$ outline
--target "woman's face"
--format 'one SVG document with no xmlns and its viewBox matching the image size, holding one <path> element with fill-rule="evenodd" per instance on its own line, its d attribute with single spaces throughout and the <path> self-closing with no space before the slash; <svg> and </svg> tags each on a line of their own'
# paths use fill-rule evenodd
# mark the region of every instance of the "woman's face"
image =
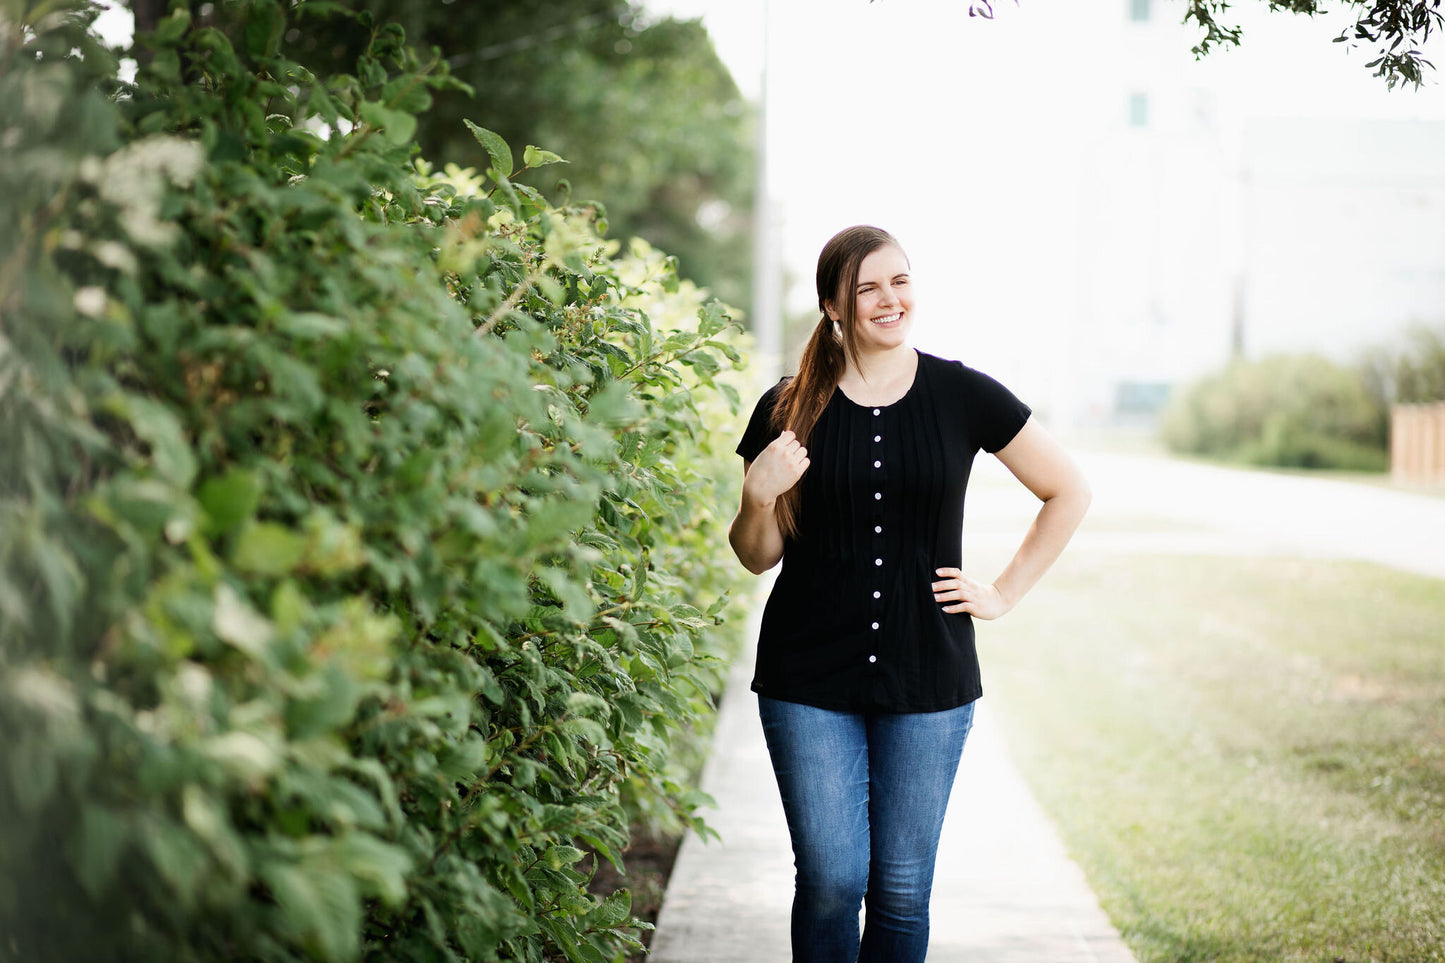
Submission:
<svg viewBox="0 0 1445 963">
<path fill-rule="evenodd" d="M 894 245 L 885 245 L 866 256 L 860 264 L 857 282 L 853 295 L 855 299 L 855 334 L 859 351 L 881 350 L 896 347 L 904 343 L 912 320 L 913 301 L 909 263 L 903 252 Z M 830 310 L 836 321 L 841 315 Z"/>
</svg>

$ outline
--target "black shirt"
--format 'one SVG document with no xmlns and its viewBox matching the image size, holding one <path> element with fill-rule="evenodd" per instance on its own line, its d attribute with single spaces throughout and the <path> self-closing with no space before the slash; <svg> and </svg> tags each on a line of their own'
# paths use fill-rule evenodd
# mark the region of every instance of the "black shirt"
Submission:
<svg viewBox="0 0 1445 963">
<path fill-rule="evenodd" d="M 960 566 L 965 490 L 976 451 L 995 452 L 1007 445 L 1027 421 L 1031 409 L 996 380 L 961 364 L 920 352 L 914 383 L 900 400 L 887 406 L 859 406 L 836 388 L 807 444 L 810 466 L 803 476 L 799 533 L 785 543 L 781 570 L 764 611 L 752 690 L 773 698 L 844 711 L 928 712 L 954 708 L 979 698 L 981 685 L 971 616 L 944 613 L 931 590 L 936 568 Z M 736 452 L 751 463 L 776 436 L 769 423 L 782 381 L 759 400 Z"/>
</svg>

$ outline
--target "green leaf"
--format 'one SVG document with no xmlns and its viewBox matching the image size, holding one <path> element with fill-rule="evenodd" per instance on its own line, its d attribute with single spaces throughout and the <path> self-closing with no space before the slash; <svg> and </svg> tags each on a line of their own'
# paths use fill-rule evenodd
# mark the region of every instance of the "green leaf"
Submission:
<svg viewBox="0 0 1445 963">
<path fill-rule="evenodd" d="M 501 136 L 468 120 L 463 120 L 476 139 L 487 151 L 492 161 L 492 168 L 502 178 L 510 177 L 514 172 L 514 164 L 510 147 Z"/>
<path fill-rule="evenodd" d="M 191 905 L 197 892 L 196 885 L 206 865 L 206 854 L 191 834 L 164 816 L 152 813 L 138 828 L 138 839 L 160 876 L 169 884 L 170 896 L 183 906 Z"/>
<path fill-rule="evenodd" d="M 730 603 L 731 599 L 729 594 L 725 592 L 718 597 L 706 610 L 706 615 L 711 618 L 717 618 L 722 614 Z"/>
<path fill-rule="evenodd" d="M 28 815 L 36 813 L 49 798 L 56 786 L 58 771 L 53 747 L 37 735 L 29 736 L 23 735 L 18 738 L 13 738 L 6 747 L 6 763 L 12 792 L 21 812 Z"/>
<path fill-rule="evenodd" d="M 480 770 L 485 768 L 487 753 L 487 742 L 478 733 L 471 733 L 458 744 L 445 748 L 438 756 L 438 766 L 443 775 L 455 782 L 463 782 L 472 780 Z"/>
<path fill-rule="evenodd" d="M 256 472 L 236 467 L 221 476 L 209 479 L 203 484 L 197 494 L 197 498 L 205 512 L 209 523 L 206 527 L 209 531 L 220 534 L 229 533 L 254 516 L 262 494 L 263 486 L 260 476 Z"/>
<path fill-rule="evenodd" d="M 193 784 L 185 787 L 182 793 L 182 816 L 187 826 L 210 847 L 211 855 L 238 880 L 247 876 L 247 859 L 244 845 L 232 826 L 229 815 L 221 801 L 209 791 Z"/>
<path fill-rule="evenodd" d="M 532 145 L 527 145 L 524 150 L 524 165 L 529 168 L 537 168 L 549 165 L 568 162 L 557 154 L 546 150 L 540 149 Z"/>
<path fill-rule="evenodd" d="M 156 32 L 156 38 L 162 46 L 168 46 L 176 44 L 190 27 L 191 19 L 189 10 L 184 7 L 178 7 L 169 15 L 158 22 Z"/>
<path fill-rule="evenodd" d="M 384 85 L 380 98 L 391 108 L 415 114 L 422 114 L 431 107 L 432 99 L 422 78 L 414 74 L 405 74 L 395 78 Z"/>
<path fill-rule="evenodd" d="M 263 655 L 273 636 L 273 628 L 270 622 L 252 607 L 229 585 L 222 583 L 215 590 L 215 606 L 212 627 L 218 637 L 255 657 Z"/>
<path fill-rule="evenodd" d="M 290 573 L 297 568 L 303 559 L 306 547 L 305 536 L 276 523 L 268 522 L 259 522 L 248 525 L 241 530 L 231 557 L 232 564 L 242 571 L 267 576 L 282 576 Z"/>
<path fill-rule="evenodd" d="M 127 394 L 114 399 L 110 406 L 129 421 L 137 436 L 150 447 L 152 463 L 159 476 L 184 490 L 189 488 L 197 469 L 197 464 L 189 443 L 175 414 L 170 408 L 154 400 L 133 394 Z"/>
<path fill-rule="evenodd" d="M 282 315 L 277 319 L 277 329 L 300 340 L 315 341 L 327 340 L 343 335 L 347 329 L 346 322 L 341 319 L 320 313 L 309 312 L 289 312 Z"/>
<path fill-rule="evenodd" d="M 258 875 L 270 890 L 285 927 L 327 960 L 350 960 L 358 956 L 362 915 L 357 881 L 350 873 L 318 857 L 297 864 L 276 860 L 261 865 Z"/>
<path fill-rule="evenodd" d="M 605 898 L 601 904 L 589 914 L 586 922 L 589 928 L 605 929 L 619 926 L 630 920 L 632 901 L 631 894 L 626 890 L 618 890 Z"/>
<path fill-rule="evenodd" d="M 452 691 L 419 700 L 412 705 L 412 711 L 415 715 L 436 719 L 445 730 L 457 734 L 465 732 L 469 724 L 472 697 L 465 692 Z"/>
<path fill-rule="evenodd" d="M 24 590 L 11 578 L 4 571 L 0 571 L 0 620 L 10 621 L 19 626 L 29 626 L 31 611 L 28 599 L 28 591 Z"/>
<path fill-rule="evenodd" d="M 377 102 L 367 101 L 362 104 L 359 112 L 362 119 L 371 126 L 380 129 L 384 138 L 392 144 L 404 145 L 411 143 L 415 135 L 417 120 L 415 116 L 404 111 L 391 109 Z"/>
<path fill-rule="evenodd" d="M 258 786 L 278 769 L 282 760 L 275 747 L 257 735 L 240 731 L 229 731 L 205 741 L 199 748 L 202 756 L 216 762 L 227 774 L 252 787 Z"/>
<path fill-rule="evenodd" d="M 81 570 L 74 557 L 65 548 L 63 543 L 38 533 L 30 539 L 30 558 L 44 586 L 49 609 L 55 620 L 55 626 L 62 638 L 69 638 L 83 582 Z"/>
<path fill-rule="evenodd" d="M 356 680 L 332 662 L 328 663 L 321 671 L 314 673 L 307 691 L 307 697 L 294 700 L 288 705 L 286 715 L 287 729 L 293 738 L 306 739 L 322 736 L 348 723 L 354 716 L 357 705 L 363 694 Z"/>
<path fill-rule="evenodd" d="M 586 854 L 581 850 L 571 846 L 563 845 L 555 845 L 548 848 L 543 856 L 543 862 L 554 870 L 559 870 L 580 861 Z"/>
<path fill-rule="evenodd" d="M 247 50 L 252 57 L 258 59 L 273 56 L 280 41 L 284 23 L 278 4 L 273 0 L 255 0 L 248 6 L 245 32 Z"/>
<path fill-rule="evenodd" d="M 494 674 L 488 667 L 483 665 L 478 667 L 478 692 L 495 705 L 500 706 L 506 698 L 504 691 L 497 681 Z"/>
<path fill-rule="evenodd" d="M 366 562 L 366 552 L 362 542 L 362 534 L 359 525 L 343 523 L 327 509 L 317 509 L 308 515 L 302 525 L 306 543 L 304 558 L 307 569 L 323 576 L 331 576 L 358 568 Z"/>
<path fill-rule="evenodd" d="M 80 832 L 73 844 L 75 852 L 73 862 L 77 877 L 88 895 L 100 901 L 114 879 L 119 860 L 127 841 L 127 824 L 108 808 L 88 801 L 81 809 Z"/>
<path fill-rule="evenodd" d="M 395 908 L 405 902 L 407 891 L 406 876 L 412 867 L 412 861 L 405 850 L 365 833 L 353 832 L 342 838 L 337 847 L 338 861 L 349 873 L 361 882 L 363 895 L 376 897 Z"/>
</svg>

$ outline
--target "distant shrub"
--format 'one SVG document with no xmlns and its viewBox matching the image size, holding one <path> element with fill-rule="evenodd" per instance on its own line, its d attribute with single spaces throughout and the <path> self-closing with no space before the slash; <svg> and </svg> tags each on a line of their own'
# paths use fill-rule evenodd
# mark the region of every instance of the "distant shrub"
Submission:
<svg viewBox="0 0 1445 963">
<path fill-rule="evenodd" d="M 370 44 L 349 74 L 318 77 L 286 55 L 286 41 L 316 16 L 353 16 L 334 3 L 210 3 L 204 26 L 179 5 L 148 41 L 135 85 L 117 84 L 114 57 L 87 35 L 88 11 L 65 3 L 5 4 L 0 21 L 0 587 L 0 960 L 613 961 L 638 944 L 627 892 L 588 896 L 589 853 L 617 860 L 634 820 L 698 826 L 699 795 L 677 779 L 675 740 L 707 715 L 735 631 L 718 625 L 739 574 L 723 533 L 737 475 L 724 430 L 738 399 L 724 379 L 736 358 L 726 311 L 677 279 L 667 259 L 640 246 L 622 254 L 598 235 L 599 207 L 553 208 L 510 175 L 558 159 L 529 146 L 519 159 L 495 134 L 475 130 L 493 160 L 488 172 L 438 171 L 411 157 L 413 119 L 446 76 L 421 64 L 396 29 L 354 17 Z"/>
<path fill-rule="evenodd" d="M 1412 329 L 1406 337 L 1404 344 L 1396 354 L 1393 373 L 1394 387 L 1394 400 L 1400 403 L 1427 403 L 1445 400 L 1445 327 L 1429 327 L 1421 325 Z"/>
<path fill-rule="evenodd" d="M 1207 377 L 1176 393 L 1161 418 L 1161 437 L 1172 451 L 1259 465 L 1375 471 L 1386 469 L 1388 460 L 1381 407 L 1357 372 L 1315 355 L 1281 355 L 1254 362 L 1237 362 L 1219 374 Z"/>
</svg>

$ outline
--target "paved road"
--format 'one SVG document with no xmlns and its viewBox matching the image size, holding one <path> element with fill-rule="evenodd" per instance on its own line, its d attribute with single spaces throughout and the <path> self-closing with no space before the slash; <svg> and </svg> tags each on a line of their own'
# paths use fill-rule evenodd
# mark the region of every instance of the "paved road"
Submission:
<svg viewBox="0 0 1445 963">
<path fill-rule="evenodd" d="M 1358 558 L 1445 579 L 1445 499 L 1329 480 L 1226 469 L 1141 456 L 1084 453 L 1080 457 L 1094 487 L 1095 505 L 1070 552 L 1118 551 Z M 1105 918 L 1085 880 L 1020 777 L 984 699 L 968 744 L 944 830 L 934 895 L 930 963 L 1133 963 L 1133 957 Z M 690 836 L 682 846 L 652 946 L 657 963 L 787 963 L 792 870 L 788 838 L 751 694 L 747 690 L 752 658 L 745 656 L 730 680 L 703 785 L 720 806 L 708 819 L 724 840 L 705 844 Z M 993 459 L 981 458 L 971 491 L 964 557 L 1006 557 L 1027 525 L 1037 505 Z"/>
<path fill-rule="evenodd" d="M 1138 455 L 1083 453 L 1079 458 L 1094 488 L 1094 504 L 1071 551 L 1126 551 L 1360 559 L 1445 579 L 1445 497 L 1322 478 L 1233 469 Z M 994 459 L 979 459 L 977 490 L 970 488 L 971 505 L 965 540 L 976 534 L 980 540 L 1016 538 L 1015 529 L 1034 513 L 1032 500 L 1013 483 Z"/>
</svg>

